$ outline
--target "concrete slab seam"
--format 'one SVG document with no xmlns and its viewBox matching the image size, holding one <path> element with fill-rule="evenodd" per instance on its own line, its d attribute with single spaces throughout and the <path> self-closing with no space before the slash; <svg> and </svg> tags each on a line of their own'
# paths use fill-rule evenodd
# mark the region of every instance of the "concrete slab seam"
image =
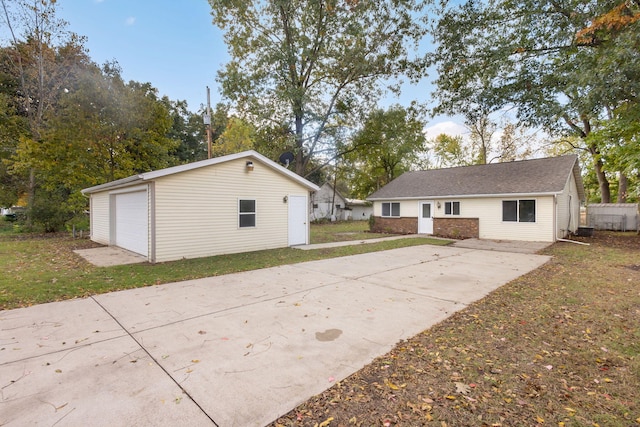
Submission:
<svg viewBox="0 0 640 427">
<path fill-rule="evenodd" d="M 78 345 L 72 348 L 66 348 L 49 352 L 26 357 L 18 359 L 12 361 L 4 362 L 0 363 L 0 367 L 1 366 L 9 365 L 16 362 L 20 362 L 39 358 L 45 356 L 49 356 L 54 355 L 58 353 L 65 353 L 65 355 L 61 358 L 57 360 L 60 361 L 69 354 L 76 351 L 93 345 L 115 340 L 128 336 L 126 331 L 121 335 L 91 342 L 86 344 Z"/>
<path fill-rule="evenodd" d="M 177 320 L 143 329 L 137 330 L 133 333 L 138 334 L 161 328 L 209 316 L 216 315 L 235 310 L 283 298 L 283 294 L 275 297 L 265 299 L 246 304 L 227 307 L 223 309 L 199 314 L 195 316 L 182 318 Z M 293 296 L 303 293 L 307 293 L 343 282 L 347 279 L 338 276 L 336 282 L 326 283 L 322 285 L 293 292 L 284 296 L 286 297 Z M 121 327 L 130 335 L 132 334 L 122 326 L 113 316 L 100 303 L 96 301 Z"/>
<path fill-rule="evenodd" d="M 446 259 L 460 256 L 466 253 L 472 252 L 475 250 L 465 250 L 464 252 L 441 256 L 438 253 L 436 258 L 432 259 L 423 260 L 423 261 L 405 264 L 382 271 L 373 272 L 369 274 L 347 278 L 354 280 L 358 280 L 377 275 L 384 272 L 391 272 L 395 270 L 401 270 L 411 266 L 416 266 L 429 263 L 441 261 Z M 306 269 L 303 267 L 305 263 L 296 264 L 291 266 L 309 271 L 315 271 L 310 269 Z M 340 277 L 344 279 L 345 277 L 337 275 L 334 276 Z M 335 275 L 328 272 L 326 274 L 330 275 Z"/>
<path fill-rule="evenodd" d="M 132 333 L 120 323 L 118 319 L 114 316 L 98 301 L 93 296 L 89 297 L 110 316 L 126 333 L 148 356 L 174 383 L 216 427 L 221 427 L 215 421 L 191 395 L 164 367 L 146 348 L 140 341 L 135 338 Z"/>
</svg>

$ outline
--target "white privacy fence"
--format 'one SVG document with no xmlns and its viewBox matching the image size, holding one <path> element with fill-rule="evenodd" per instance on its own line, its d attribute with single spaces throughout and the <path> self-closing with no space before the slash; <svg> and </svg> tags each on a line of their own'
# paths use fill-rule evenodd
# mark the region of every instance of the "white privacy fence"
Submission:
<svg viewBox="0 0 640 427">
<path fill-rule="evenodd" d="M 638 230 L 639 224 L 639 204 L 634 204 L 628 203 L 624 204 L 614 203 L 600 203 L 598 204 L 589 204 L 586 208 L 587 225 L 597 230 L 632 231 Z"/>
</svg>

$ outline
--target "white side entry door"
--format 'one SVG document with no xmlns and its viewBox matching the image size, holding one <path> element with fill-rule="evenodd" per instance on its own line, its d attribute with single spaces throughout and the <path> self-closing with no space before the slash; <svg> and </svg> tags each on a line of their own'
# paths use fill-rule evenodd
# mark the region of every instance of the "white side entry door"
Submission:
<svg viewBox="0 0 640 427">
<path fill-rule="evenodd" d="M 289 246 L 302 245 L 307 244 L 308 228 L 309 224 L 308 223 L 309 217 L 308 213 L 307 196 L 288 195 L 288 222 L 288 242 Z"/>
<path fill-rule="evenodd" d="M 419 208 L 418 231 L 419 234 L 433 234 L 433 201 L 421 201 Z"/>
</svg>

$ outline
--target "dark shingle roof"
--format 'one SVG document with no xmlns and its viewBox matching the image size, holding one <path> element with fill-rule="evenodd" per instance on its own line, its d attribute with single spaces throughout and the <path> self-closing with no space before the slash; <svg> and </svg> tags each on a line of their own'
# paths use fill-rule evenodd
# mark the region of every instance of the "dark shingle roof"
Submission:
<svg viewBox="0 0 640 427">
<path fill-rule="evenodd" d="M 557 193 L 562 191 L 571 173 L 575 173 L 580 198 L 584 200 L 584 192 L 576 155 L 481 165 L 419 171 L 405 173 L 369 196 L 369 200 L 458 196 Z"/>
</svg>

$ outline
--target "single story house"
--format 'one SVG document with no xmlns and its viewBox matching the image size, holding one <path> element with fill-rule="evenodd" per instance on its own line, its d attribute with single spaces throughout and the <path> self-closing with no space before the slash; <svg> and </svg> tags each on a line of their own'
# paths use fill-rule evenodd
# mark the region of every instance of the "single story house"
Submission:
<svg viewBox="0 0 640 427">
<path fill-rule="evenodd" d="M 371 203 L 362 200 L 346 198 L 330 184 L 327 182 L 321 186 L 319 190 L 312 195 L 312 220 L 320 220 L 324 219 L 333 220 L 368 220 L 373 211 Z"/>
<path fill-rule="evenodd" d="M 159 262 L 308 244 L 309 240 L 309 213 L 310 193 L 319 189 L 316 185 L 254 151 L 246 151 L 239 153 L 144 173 L 82 190 L 90 199 L 91 240 L 102 244 L 117 246 L 145 256 L 151 262 Z"/>
<path fill-rule="evenodd" d="M 409 172 L 405 173 L 368 197 L 374 204 L 374 226 L 372 231 L 386 231 L 409 234 L 417 233 L 454 238 L 470 238 L 552 242 L 576 232 L 580 222 L 580 205 L 586 200 L 577 155 L 567 155 L 558 157 L 440 169 Z"/>
</svg>

